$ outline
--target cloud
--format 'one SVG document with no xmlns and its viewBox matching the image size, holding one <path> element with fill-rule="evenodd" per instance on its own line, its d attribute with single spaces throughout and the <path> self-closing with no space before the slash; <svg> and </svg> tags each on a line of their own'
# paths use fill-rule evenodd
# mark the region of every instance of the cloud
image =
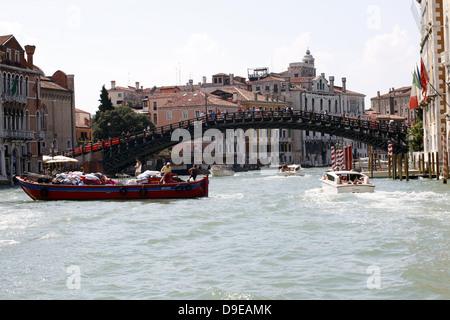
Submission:
<svg viewBox="0 0 450 320">
<path fill-rule="evenodd" d="M 14 37 L 18 40 L 21 45 L 25 45 L 30 44 L 30 45 L 38 43 L 38 39 L 33 37 L 24 31 L 23 30 L 24 28 L 22 24 L 15 22 L 1 21 L 0 24 L 0 35 L 14 35 Z"/>
<path fill-rule="evenodd" d="M 228 65 L 227 52 L 214 40 L 207 34 L 204 33 L 202 34 L 192 34 L 187 41 L 185 45 L 175 50 L 174 65 L 178 65 L 182 72 L 181 78 L 184 80 L 187 76 L 190 78 L 195 78 L 194 81 L 200 81 L 201 76 L 209 75 L 216 70 L 223 68 L 229 68 L 233 66 Z"/>
<path fill-rule="evenodd" d="M 415 48 L 410 42 L 407 30 L 402 29 L 400 26 L 396 25 L 393 29 L 392 33 L 389 33 L 375 36 L 366 43 L 364 55 L 364 63 L 371 65 L 381 64 L 382 61 L 385 68 L 398 65 L 399 63 L 402 65 L 406 58 L 411 58 L 415 53 Z"/>
<path fill-rule="evenodd" d="M 418 49 L 411 39 L 406 29 L 396 25 L 391 32 L 377 35 L 366 41 L 362 57 L 346 65 L 349 73 L 348 77 L 355 86 L 353 90 L 366 94 L 368 99 L 375 96 L 377 91 L 386 92 L 393 87 L 397 88 L 411 85 L 412 78 L 411 73 L 417 63 L 418 57 Z"/>
<path fill-rule="evenodd" d="M 295 62 L 300 62 L 309 46 L 311 41 L 311 36 L 309 32 L 304 32 L 297 37 L 290 45 L 277 48 L 274 52 L 270 62 L 271 66 L 273 66 L 270 71 L 275 72 L 281 72 L 287 69 L 290 63 Z"/>
</svg>

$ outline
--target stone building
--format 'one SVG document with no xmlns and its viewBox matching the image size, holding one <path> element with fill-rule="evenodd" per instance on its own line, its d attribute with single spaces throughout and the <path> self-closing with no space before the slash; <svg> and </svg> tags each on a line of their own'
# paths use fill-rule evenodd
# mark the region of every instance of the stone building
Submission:
<svg viewBox="0 0 450 320">
<path fill-rule="evenodd" d="M 143 100 L 147 98 L 150 94 L 150 89 L 146 89 L 137 82 L 135 83 L 135 87 L 130 86 L 124 87 L 120 86 L 116 86 L 116 81 L 112 80 L 111 83 L 111 88 L 107 90 L 113 106 L 115 107 L 120 106 L 129 106 L 136 109 L 142 109 L 143 105 Z"/>
<path fill-rule="evenodd" d="M 291 103 L 294 111 L 301 111 L 305 110 L 332 115 L 359 118 L 365 119 L 365 95 L 347 89 L 347 79 L 343 76 L 341 87 L 336 84 L 335 77 L 331 76 L 327 79 L 324 73 L 317 75 L 314 58 L 308 49 L 301 62 L 290 63 L 288 68 L 285 72 L 268 74 L 266 78 L 262 78 L 250 82 L 253 92 L 259 89 L 261 93 L 275 97 Z M 300 131 L 292 132 L 294 158 L 299 160 L 303 165 L 312 166 L 325 166 L 331 164 L 331 146 L 338 144 L 352 145 L 355 157 L 360 156 L 364 158 L 367 154 L 367 145 L 342 138 L 316 132 Z"/>
<path fill-rule="evenodd" d="M 449 148 L 450 122 L 450 110 L 449 106 L 450 101 L 448 84 L 450 79 L 450 4 L 448 0 L 417 0 L 420 6 L 421 26 L 421 33 L 420 54 L 429 78 L 428 93 L 428 100 L 420 106 L 424 112 L 423 118 L 424 134 L 424 148 L 425 154 L 438 152 L 441 167 L 448 166 L 448 159 L 444 159 L 444 152 Z"/>
<path fill-rule="evenodd" d="M 0 116 L 1 120 L 0 125 L 0 182 L 13 184 L 13 175 L 21 175 L 27 172 L 39 173 L 42 169 L 42 156 L 49 153 L 52 148 L 54 152 L 64 150 L 71 147 L 75 137 L 73 76 L 67 76 L 59 70 L 51 77 L 46 77 L 43 71 L 34 65 L 33 58 L 36 47 L 28 45 L 23 48 L 13 35 L 0 36 Z"/>
<path fill-rule="evenodd" d="M 44 138 L 45 134 L 41 126 L 43 119 L 40 107 L 40 78 L 43 74 L 41 70 L 35 68 L 33 62 L 34 46 L 28 46 L 22 47 L 13 35 L 0 36 L 0 115 L 2 120 L 0 124 L 0 180 L 4 183 L 12 183 L 12 177 L 31 170 L 31 160 L 37 156 L 37 141 Z"/>
<path fill-rule="evenodd" d="M 38 155 L 45 154 L 43 155 L 60 154 L 78 145 L 77 144 L 76 126 L 75 103 L 74 80 L 74 75 L 67 75 L 61 71 L 57 71 L 50 77 L 42 75 L 40 79 L 41 95 L 41 111 L 44 116 L 44 119 L 42 128 L 45 132 L 43 139 L 37 142 L 39 148 L 37 148 Z M 39 158 L 36 163 L 33 166 L 32 172 L 39 172 L 43 169 Z"/>
<path fill-rule="evenodd" d="M 410 125 L 414 125 L 416 118 L 416 114 L 415 110 L 410 110 L 410 106 L 411 86 L 396 89 L 392 87 L 387 94 L 382 94 L 378 91 L 376 97 L 371 98 L 371 108 L 373 112 L 385 116 L 395 116 L 400 117 L 404 119 L 405 124 Z"/>
<path fill-rule="evenodd" d="M 76 123 L 76 141 L 80 144 L 81 144 L 87 141 L 91 141 L 92 137 L 92 121 L 91 114 L 88 112 L 80 109 L 76 109 L 75 111 Z"/>
</svg>

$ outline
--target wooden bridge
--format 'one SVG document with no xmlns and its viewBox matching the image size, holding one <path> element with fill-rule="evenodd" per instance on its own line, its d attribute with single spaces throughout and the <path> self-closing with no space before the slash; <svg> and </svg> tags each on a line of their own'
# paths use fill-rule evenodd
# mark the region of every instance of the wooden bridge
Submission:
<svg viewBox="0 0 450 320">
<path fill-rule="evenodd" d="M 392 144 L 394 154 L 403 154 L 408 152 L 408 127 L 397 125 L 329 115 L 307 111 L 292 112 L 283 111 L 244 112 L 223 114 L 186 120 L 157 128 L 153 131 L 134 134 L 129 137 L 115 138 L 73 149 L 71 155 L 78 158 L 88 154 L 101 153 L 101 157 L 97 157 L 101 164 L 102 171 L 107 174 L 113 174 L 121 171 L 134 164 L 136 158 L 146 158 L 168 148 L 175 146 L 180 141 L 172 141 L 172 133 L 178 129 L 187 129 L 193 138 L 194 134 L 194 123 L 202 123 L 202 134 L 209 129 L 217 129 L 223 132 L 227 129 L 281 129 L 302 130 L 318 132 L 348 139 L 370 145 L 375 149 L 388 151 L 388 145 Z"/>
</svg>

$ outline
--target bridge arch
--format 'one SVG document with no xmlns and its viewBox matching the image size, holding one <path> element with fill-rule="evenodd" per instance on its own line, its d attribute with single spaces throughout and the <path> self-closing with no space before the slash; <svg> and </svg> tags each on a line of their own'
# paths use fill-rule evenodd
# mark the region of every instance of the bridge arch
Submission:
<svg viewBox="0 0 450 320">
<path fill-rule="evenodd" d="M 370 145 L 374 148 L 387 151 L 388 145 L 392 144 L 394 154 L 408 153 L 407 131 L 409 127 L 356 119 L 352 119 L 307 111 L 291 112 L 284 111 L 274 111 L 230 113 L 212 117 L 200 117 L 156 128 L 154 131 L 135 134 L 128 139 L 118 138 L 112 139 L 73 150 L 73 156 L 78 157 L 84 154 L 94 152 L 102 152 L 102 158 L 101 165 L 104 173 L 111 174 L 117 173 L 134 164 L 135 158 L 144 158 L 155 154 L 165 149 L 175 146 L 181 141 L 172 141 L 172 133 L 178 129 L 186 129 L 194 138 L 195 123 L 201 124 L 202 134 L 208 130 L 213 128 L 224 132 L 228 129 L 241 129 L 245 131 L 249 129 L 284 129 L 313 131 L 352 140 Z"/>
</svg>

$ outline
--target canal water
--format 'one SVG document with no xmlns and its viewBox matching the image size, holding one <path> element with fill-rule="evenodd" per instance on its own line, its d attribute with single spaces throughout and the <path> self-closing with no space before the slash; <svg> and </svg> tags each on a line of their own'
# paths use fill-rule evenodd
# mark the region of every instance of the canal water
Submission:
<svg viewBox="0 0 450 320">
<path fill-rule="evenodd" d="M 324 169 L 305 169 L 304 177 L 278 177 L 274 174 L 254 172 L 238 173 L 233 177 L 211 178 L 209 198 L 185 200 L 106 201 L 84 202 L 71 201 L 51 202 L 32 201 L 19 187 L 0 188 L 0 299 L 221 299 L 263 299 L 267 300 L 318 299 L 450 299 L 449 245 L 450 233 L 450 186 L 425 179 L 399 182 L 386 179 L 373 179 L 376 189 L 374 194 L 331 195 L 323 193 L 319 180 Z"/>
</svg>

